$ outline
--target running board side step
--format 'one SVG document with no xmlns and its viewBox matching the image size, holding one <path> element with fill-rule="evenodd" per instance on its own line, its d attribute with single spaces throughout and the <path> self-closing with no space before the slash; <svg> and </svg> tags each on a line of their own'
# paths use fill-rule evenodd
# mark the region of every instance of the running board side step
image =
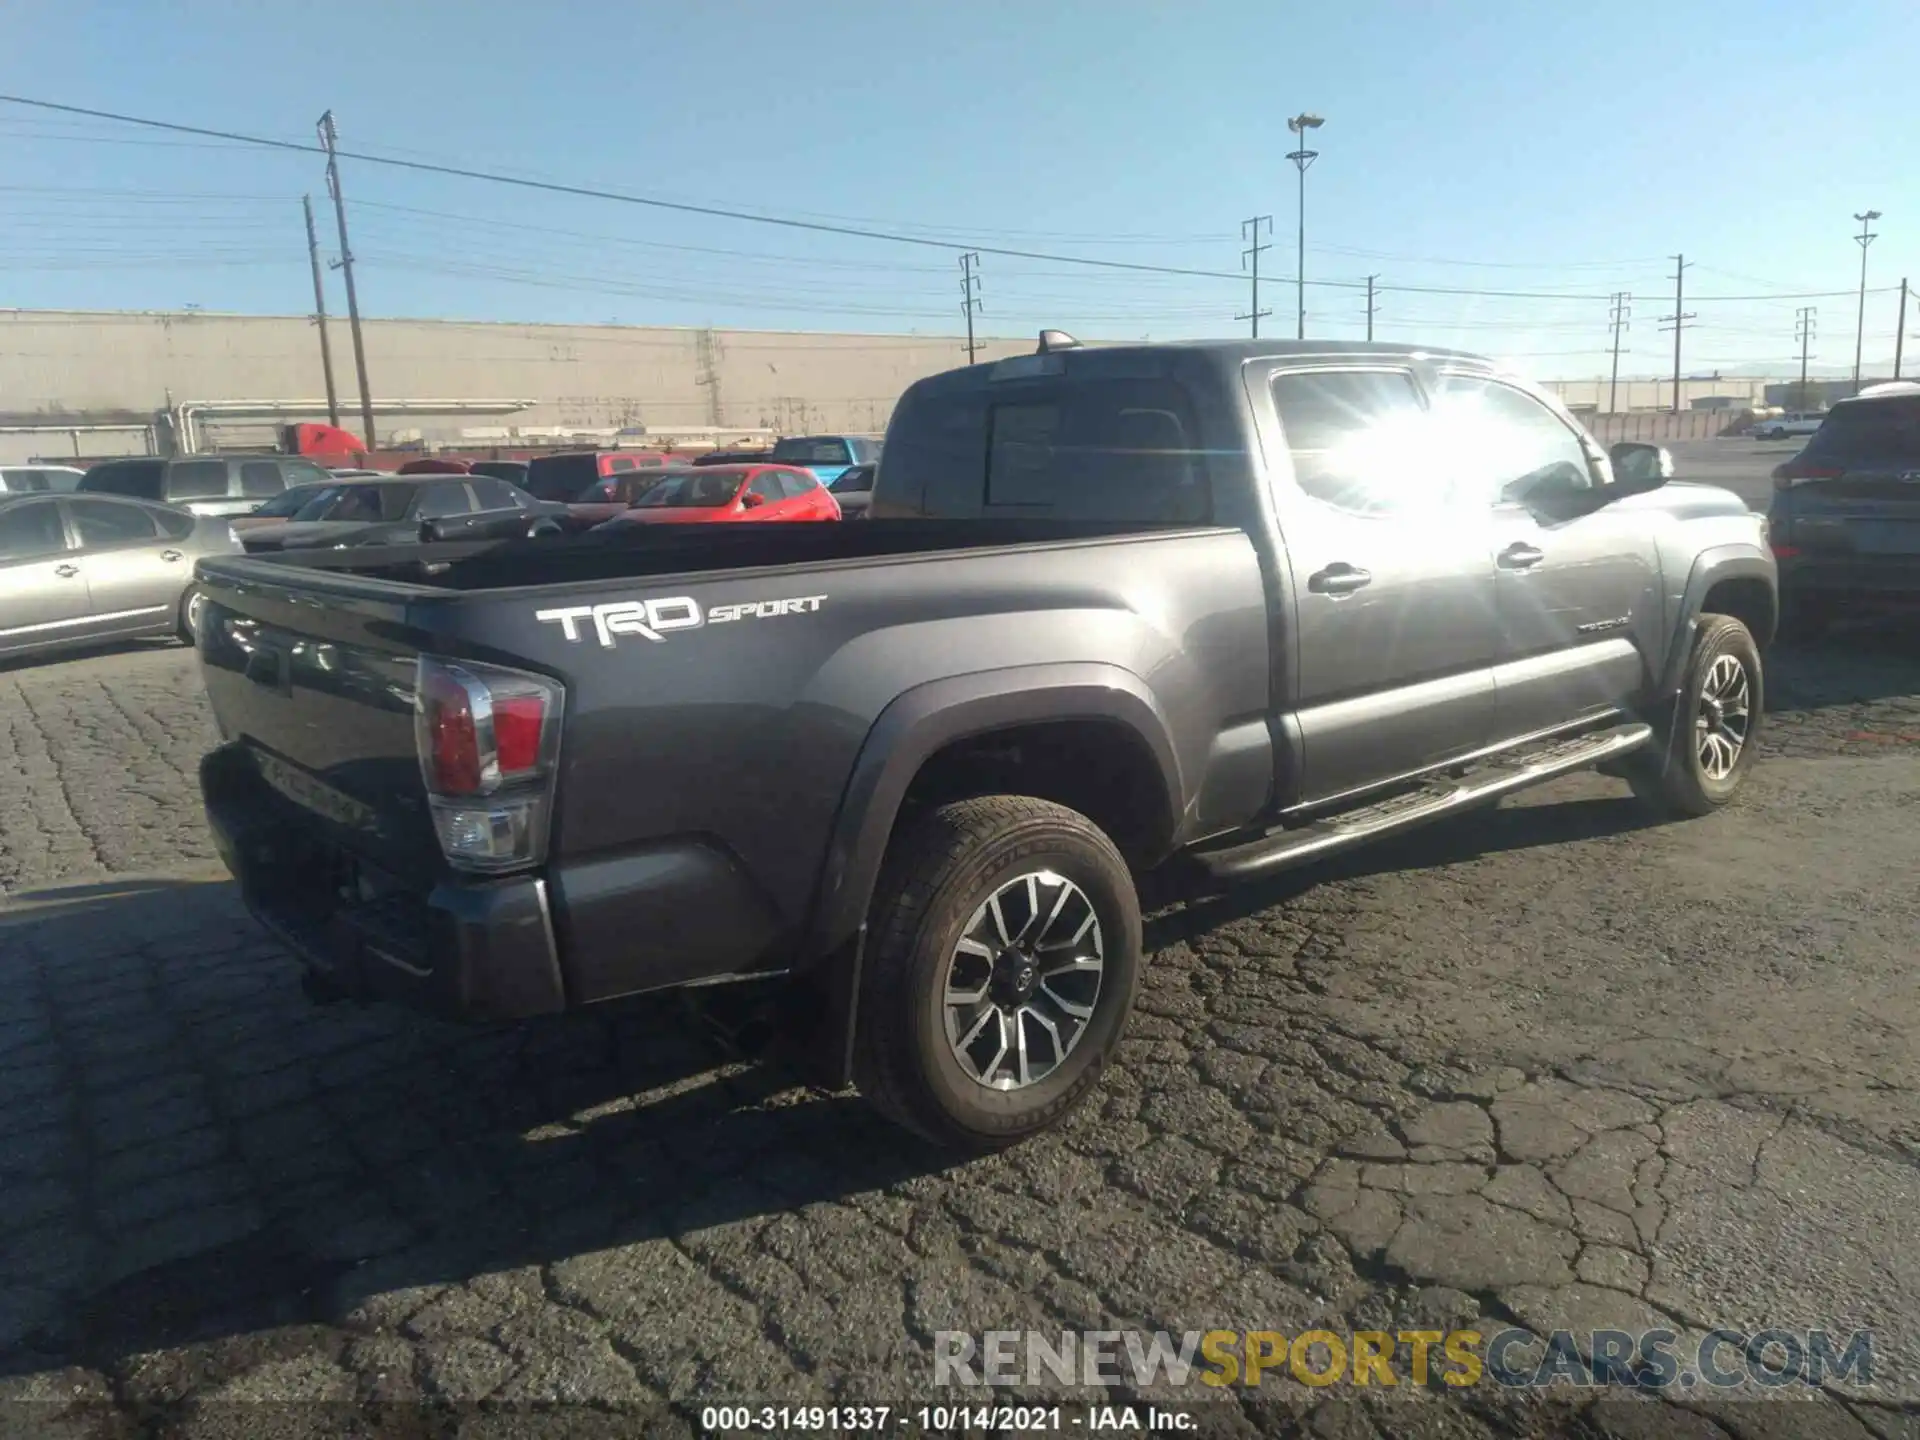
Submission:
<svg viewBox="0 0 1920 1440">
<path fill-rule="evenodd" d="M 1276 828 L 1252 840 L 1189 852 L 1189 859 L 1215 880 L 1228 881 L 1251 878 L 1307 863 L 1379 837 L 1485 804 L 1549 779 L 1627 754 L 1647 744 L 1652 732 L 1646 723 L 1629 723 L 1567 739 L 1552 741 L 1490 759 L 1457 780 L 1438 780 L 1408 793 L 1291 828 Z"/>
</svg>

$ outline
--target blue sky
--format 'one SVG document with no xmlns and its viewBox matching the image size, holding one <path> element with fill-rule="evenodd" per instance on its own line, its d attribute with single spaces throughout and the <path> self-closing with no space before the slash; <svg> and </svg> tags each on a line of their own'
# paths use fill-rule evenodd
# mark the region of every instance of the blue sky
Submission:
<svg viewBox="0 0 1920 1440">
<path fill-rule="evenodd" d="M 1273 215 L 1268 274 L 1293 276 L 1296 203 L 1285 116 L 1306 109 L 1327 117 L 1307 181 L 1307 278 L 1352 285 L 1380 276 L 1378 334 L 1498 353 L 1543 376 L 1600 373 L 1611 291 L 1633 294 L 1624 373 L 1669 369 L 1672 253 L 1688 255 L 1688 372 L 1791 368 L 1796 306 L 1818 307 L 1815 369 L 1851 366 L 1859 258 L 1853 212 L 1884 211 L 1869 259 L 1874 290 L 1920 275 L 1920 167 L 1911 163 L 1920 9 L 1909 0 L 1807 6 L 1803 3 L 1274 3 L 1270 0 L 939 5 L 913 0 L 502 3 L 234 0 L 177 7 L 98 0 L 11 0 L 0 91 L 300 141 L 325 107 L 336 111 L 345 148 L 952 242 L 1238 274 L 1243 218 Z M 960 324 L 956 250 L 818 234 L 348 163 L 344 176 L 366 314 L 953 334 Z M 317 160 L 0 106 L 0 307 L 171 308 L 302 314 L 312 308 L 298 196 L 315 194 L 326 251 L 336 248 Z M 981 263 L 984 332 L 1024 336 L 1047 324 L 1105 338 L 1243 333 L 1249 290 L 1240 279 L 1136 274 L 987 253 Z M 1310 334 L 1363 335 L 1364 290 L 1309 286 Z M 1896 298 L 1868 295 L 1868 368 L 1892 355 Z M 1262 287 L 1268 333 L 1290 333 L 1295 295 L 1289 282 Z"/>
</svg>

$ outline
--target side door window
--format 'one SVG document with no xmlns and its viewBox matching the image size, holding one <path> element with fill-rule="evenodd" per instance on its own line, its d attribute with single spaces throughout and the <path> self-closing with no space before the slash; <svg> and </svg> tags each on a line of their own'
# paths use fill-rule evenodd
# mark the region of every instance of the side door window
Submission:
<svg viewBox="0 0 1920 1440">
<path fill-rule="evenodd" d="M 89 553 L 151 543 L 158 539 L 159 535 L 152 513 L 137 505 L 76 497 L 66 502 L 81 550 Z"/>
<path fill-rule="evenodd" d="M 482 475 L 470 479 L 469 486 L 480 510 L 486 511 L 519 509 L 523 507 L 524 494 L 503 480 Z"/>
<path fill-rule="evenodd" d="M 241 493 L 245 498 L 268 499 L 283 492 L 284 486 L 283 474 L 279 463 L 271 459 L 240 462 L 240 477 Z"/>
<path fill-rule="evenodd" d="M 175 462 L 169 468 L 166 484 L 166 500 L 173 502 L 226 498 L 229 492 L 228 466 L 226 460 L 194 460 Z"/>
<path fill-rule="evenodd" d="M 786 493 L 781 482 L 782 478 L 777 472 L 763 471 L 754 477 L 747 488 L 747 493 L 761 496 L 766 505 L 770 506 L 778 503 L 786 498 Z"/>
<path fill-rule="evenodd" d="M 1410 371 L 1348 369 L 1289 372 L 1274 376 L 1271 388 L 1284 433 L 1295 487 L 1312 499 L 1353 515 L 1382 517 L 1436 508 L 1448 499 L 1452 484 L 1431 470 L 1427 416 Z"/>
<path fill-rule="evenodd" d="M 1441 375 L 1435 397 L 1436 454 L 1445 460 L 1462 495 L 1477 493 L 1490 505 L 1524 504 L 1531 497 L 1591 488 L 1593 480 L 1588 454 L 1577 433 L 1547 407 L 1516 388 L 1478 376 Z"/>
<path fill-rule="evenodd" d="M 57 502 L 50 499 L 0 507 L 0 564 L 46 559 L 67 550 L 67 541 Z"/>
<path fill-rule="evenodd" d="M 308 461 L 299 459 L 287 459 L 278 462 L 284 478 L 285 487 L 300 485 L 329 483 L 335 478 L 325 469 Z"/>
<path fill-rule="evenodd" d="M 471 513 L 472 505 L 466 486 L 459 482 L 439 482 L 424 486 L 416 497 L 413 509 L 413 518 L 426 519 Z"/>
</svg>

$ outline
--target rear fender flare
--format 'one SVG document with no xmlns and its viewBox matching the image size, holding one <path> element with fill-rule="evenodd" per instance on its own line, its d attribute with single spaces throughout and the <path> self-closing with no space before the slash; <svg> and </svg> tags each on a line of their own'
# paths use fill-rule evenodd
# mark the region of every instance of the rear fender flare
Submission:
<svg viewBox="0 0 1920 1440">
<path fill-rule="evenodd" d="M 889 703 L 872 725 L 845 787 L 816 890 L 817 898 L 803 965 L 842 948 L 863 926 L 898 813 L 911 783 L 927 759 L 953 741 L 1015 726 L 1053 721 L 1098 720 L 1120 723 L 1144 744 L 1159 771 L 1169 811 L 1163 822 L 1169 843 L 1177 833 L 1186 796 L 1168 722 L 1143 679 L 1119 666 L 1097 663 L 1066 663 L 1013 667 L 928 682 L 908 690 Z"/>
</svg>

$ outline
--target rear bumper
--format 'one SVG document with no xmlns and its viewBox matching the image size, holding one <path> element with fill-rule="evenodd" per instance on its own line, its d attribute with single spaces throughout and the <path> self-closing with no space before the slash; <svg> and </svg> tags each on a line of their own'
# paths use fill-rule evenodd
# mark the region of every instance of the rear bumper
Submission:
<svg viewBox="0 0 1920 1440">
<path fill-rule="evenodd" d="M 771 972 L 768 958 L 782 954 L 782 932 L 761 892 L 729 858 L 698 842 L 682 842 L 501 879 L 445 876 L 428 885 L 407 885 L 362 857 L 320 817 L 291 805 L 261 782 L 243 745 L 229 743 L 202 759 L 201 780 L 209 825 L 219 852 L 254 917 L 313 971 L 352 998 L 389 1000 L 452 1020 L 522 1019 L 643 991 Z"/>
<path fill-rule="evenodd" d="M 1787 597 L 1814 598 L 1835 603 L 1879 607 L 1905 607 L 1920 604 L 1920 556 L 1910 557 L 1805 554 L 1780 561 L 1780 587 Z"/>
</svg>

